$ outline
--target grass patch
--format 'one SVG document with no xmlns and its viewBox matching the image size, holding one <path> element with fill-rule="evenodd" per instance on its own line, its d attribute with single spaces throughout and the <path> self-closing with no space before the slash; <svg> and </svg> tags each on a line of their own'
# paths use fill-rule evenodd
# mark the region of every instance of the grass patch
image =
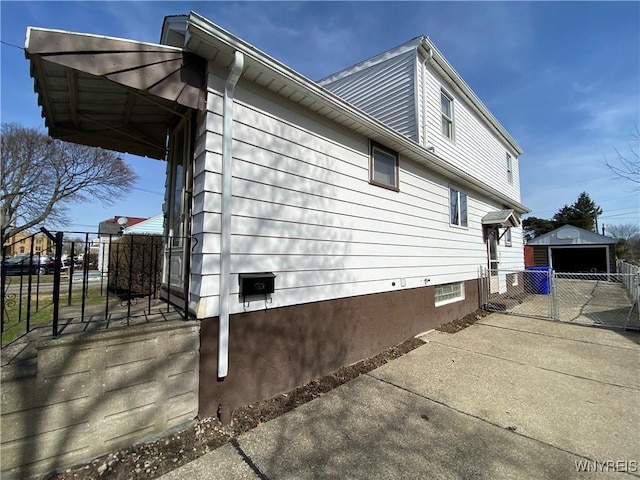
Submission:
<svg viewBox="0 0 640 480">
<path fill-rule="evenodd" d="M 27 328 L 27 307 L 29 303 L 29 296 L 25 293 L 21 296 L 17 293 L 9 293 L 5 298 L 5 310 L 3 314 L 3 320 L 2 345 L 9 343 L 25 333 Z M 52 324 L 53 320 L 53 292 L 43 292 L 35 293 L 35 289 L 32 285 L 32 294 L 30 298 L 29 329 Z M 70 302 L 68 292 L 64 290 L 60 292 L 59 315 L 63 315 L 62 309 L 66 307 L 78 307 L 82 305 L 82 289 L 79 284 L 77 289 L 73 288 Z M 106 292 L 102 296 L 99 285 L 87 288 L 85 299 L 85 306 L 94 306 L 106 303 Z"/>
</svg>

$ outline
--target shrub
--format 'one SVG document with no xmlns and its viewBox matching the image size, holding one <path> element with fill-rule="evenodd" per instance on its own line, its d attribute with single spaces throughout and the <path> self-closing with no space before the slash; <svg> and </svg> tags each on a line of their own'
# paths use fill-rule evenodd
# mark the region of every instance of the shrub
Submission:
<svg viewBox="0 0 640 480">
<path fill-rule="evenodd" d="M 147 235 L 138 234 L 134 235 L 125 235 L 113 241 L 109 250 L 109 260 L 108 271 L 110 288 L 119 295 L 130 296 L 155 295 L 161 284 L 161 278 L 163 258 L 163 240 L 161 235 Z"/>
</svg>

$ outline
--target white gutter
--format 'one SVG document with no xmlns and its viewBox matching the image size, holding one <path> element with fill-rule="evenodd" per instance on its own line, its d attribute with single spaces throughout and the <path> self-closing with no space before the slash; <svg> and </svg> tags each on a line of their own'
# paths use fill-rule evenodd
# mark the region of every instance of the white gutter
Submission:
<svg viewBox="0 0 640 480">
<path fill-rule="evenodd" d="M 221 216 L 219 303 L 218 365 L 218 378 L 227 377 L 228 369 L 230 284 L 231 234 L 232 170 L 233 166 L 232 158 L 233 126 L 233 97 L 235 87 L 244 67 L 244 54 L 236 50 L 234 57 L 234 61 L 225 85 L 223 105 L 223 119 L 222 134 L 223 138 L 222 151 Z"/>
</svg>

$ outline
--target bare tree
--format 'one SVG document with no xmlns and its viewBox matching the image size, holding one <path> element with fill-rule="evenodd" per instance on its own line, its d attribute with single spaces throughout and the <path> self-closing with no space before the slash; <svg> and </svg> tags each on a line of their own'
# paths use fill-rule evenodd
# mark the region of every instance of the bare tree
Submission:
<svg viewBox="0 0 640 480">
<path fill-rule="evenodd" d="M 628 241 L 634 237 L 640 236 L 640 226 L 636 224 L 627 223 L 629 224 L 612 225 L 606 226 L 606 233 L 610 236 L 616 239 L 620 240 L 620 239 Z"/>
<path fill-rule="evenodd" d="M 135 172 L 116 153 L 96 148 L 54 140 L 38 129 L 13 124 L 2 124 L 0 187 L 0 223 L 3 245 L 6 239 L 42 223 L 46 219 L 54 224 L 63 225 L 68 222 L 67 212 L 69 204 L 84 202 L 111 204 L 113 200 L 129 191 L 137 179 Z"/>
<path fill-rule="evenodd" d="M 625 154 L 616 149 L 617 159 L 613 161 L 606 160 L 607 167 L 619 178 L 631 181 L 634 185 L 634 190 L 640 190 L 640 130 L 636 123 L 635 132 L 629 145 L 629 152 Z"/>
</svg>

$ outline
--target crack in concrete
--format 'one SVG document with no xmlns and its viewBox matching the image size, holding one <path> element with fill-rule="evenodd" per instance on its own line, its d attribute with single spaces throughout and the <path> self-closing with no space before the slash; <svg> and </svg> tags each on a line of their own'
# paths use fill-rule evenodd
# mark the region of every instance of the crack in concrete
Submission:
<svg viewBox="0 0 640 480">
<path fill-rule="evenodd" d="M 236 438 L 232 438 L 230 442 L 234 448 L 242 458 L 244 462 L 248 465 L 257 476 L 261 480 L 269 480 L 269 477 L 265 475 L 253 461 L 250 457 L 242 448 Z"/>
</svg>

